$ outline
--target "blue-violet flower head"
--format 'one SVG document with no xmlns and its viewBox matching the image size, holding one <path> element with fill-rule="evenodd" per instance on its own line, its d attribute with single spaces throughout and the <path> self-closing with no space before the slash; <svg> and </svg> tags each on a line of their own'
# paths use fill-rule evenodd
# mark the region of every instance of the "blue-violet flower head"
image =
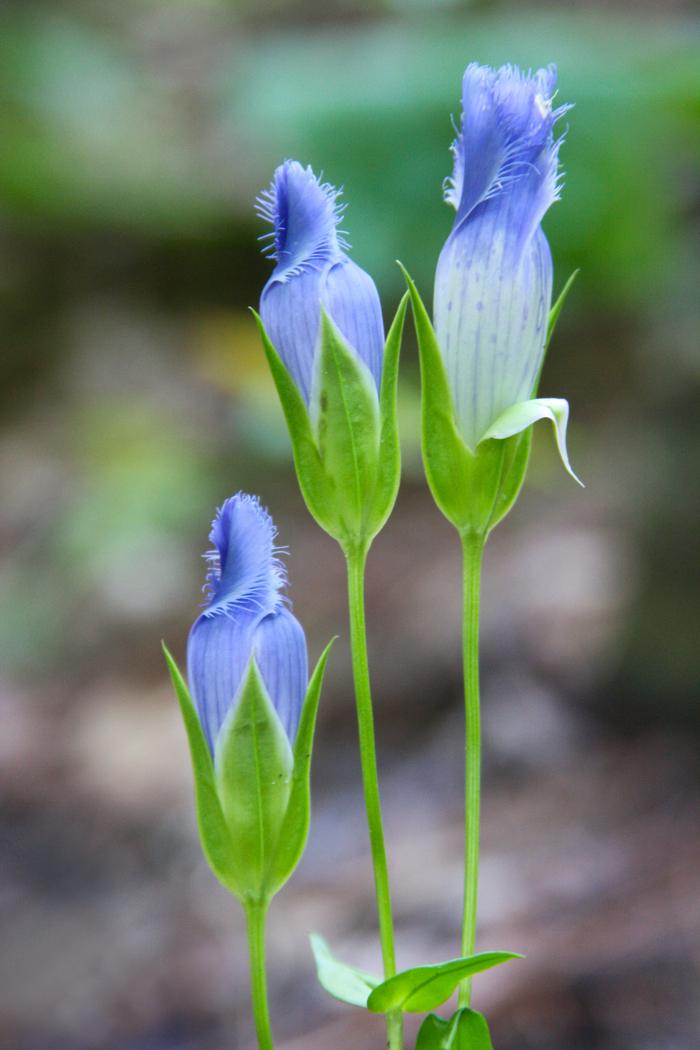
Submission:
<svg viewBox="0 0 700 1050">
<path fill-rule="evenodd" d="M 268 334 L 308 405 L 312 400 L 322 306 L 359 359 L 367 366 L 378 388 L 381 378 L 384 338 L 380 300 L 373 279 L 346 255 L 347 244 L 337 228 L 344 208 L 338 201 L 339 191 L 316 177 L 310 167 L 304 168 L 298 161 L 287 160 L 275 170 L 271 186 L 258 197 L 257 212 L 273 226 L 267 251 L 277 262 L 262 292 L 260 313 Z"/>
<path fill-rule="evenodd" d="M 549 247 L 539 222 L 560 193 L 558 154 L 562 139 L 554 140 L 554 123 L 569 107 L 551 108 L 557 79 L 554 65 L 528 74 L 510 65 L 495 69 L 470 63 L 463 76 L 461 128 L 453 145 L 454 171 L 445 188 L 445 198 L 456 210 L 455 222 L 439 258 L 435 280 L 434 321 L 453 396 L 457 422 L 465 441 L 472 451 L 503 410 L 533 396 L 543 358 L 552 288 L 552 262 Z"/>
<path fill-rule="evenodd" d="M 307 649 L 303 629 L 290 610 L 288 600 L 280 593 L 286 582 L 286 574 L 275 545 L 276 529 L 270 516 L 256 497 L 239 493 L 224 502 L 214 519 L 209 538 L 214 548 L 206 555 L 209 565 L 206 584 L 207 602 L 191 629 L 188 642 L 188 675 L 191 691 L 210 750 L 215 755 L 216 740 L 227 715 L 236 705 L 238 694 L 251 660 L 255 661 L 272 703 L 291 742 L 295 737 L 307 686 Z"/>
</svg>

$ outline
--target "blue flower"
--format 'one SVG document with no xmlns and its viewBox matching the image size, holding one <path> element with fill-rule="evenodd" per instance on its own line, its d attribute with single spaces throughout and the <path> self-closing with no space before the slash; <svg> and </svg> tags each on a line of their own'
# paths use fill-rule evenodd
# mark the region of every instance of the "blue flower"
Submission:
<svg viewBox="0 0 700 1050">
<path fill-rule="evenodd" d="M 258 214 L 273 225 L 268 252 L 276 261 L 276 266 L 261 294 L 260 314 L 268 334 L 308 405 L 312 401 L 322 305 L 359 359 L 367 366 L 378 389 L 381 378 L 384 337 L 380 300 L 372 278 L 347 256 L 347 245 L 337 229 L 344 207 L 338 203 L 339 191 L 316 177 L 310 167 L 288 160 L 276 169 L 271 186 L 260 195 L 257 204 Z"/>
<path fill-rule="evenodd" d="M 276 529 L 270 516 L 254 496 L 238 493 L 224 503 L 214 520 L 209 538 L 214 547 L 206 556 L 209 563 L 206 605 L 190 631 L 187 657 L 190 688 L 209 747 L 214 756 L 218 734 L 229 713 L 236 705 L 239 690 L 251 660 L 255 661 L 270 698 L 291 743 L 295 737 L 307 686 L 307 650 L 303 629 L 291 612 L 281 590 L 286 582 L 285 570 L 277 556 L 279 549 L 275 545 Z"/>
<path fill-rule="evenodd" d="M 473 450 L 485 436 L 502 436 L 502 428 L 488 432 L 507 408 L 534 397 L 544 353 L 552 289 L 552 262 L 549 247 L 539 223 L 559 194 L 558 152 L 562 139 L 554 140 L 553 125 L 569 107 L 551 108 L 557 79 L 554 65 L 526 75 L 512 65 L 494 69 L 471 63 L 463 77 L 461 129 L 453 145 L 454 171 L 446 185 L 445 198 L 456 210 L 455 224 L 442 250 L 436 272 L 434 308 L 435 328 L 450 384 L 458 426 L 466 444 Z"/>
</svg>

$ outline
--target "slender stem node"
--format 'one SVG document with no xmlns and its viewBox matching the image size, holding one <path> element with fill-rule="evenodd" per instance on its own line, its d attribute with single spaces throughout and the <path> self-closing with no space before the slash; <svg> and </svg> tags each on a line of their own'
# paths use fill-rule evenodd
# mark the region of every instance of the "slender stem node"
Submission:
<svg viewBox="0 0 700 1050">
<path fill-rule="evenodd" d="M 464 957 L 473 954 L 475 949 L 479 867 L 481 762 L 480 692 L 479 687 L 479 627 L 481 568 L 485 541 L 480 533 L 465 532 L 462 537 L 463 561 L 463 657 L 465 716 L 465 859 L 463 913 L 461 952 Z M 471 998 L 471 979 L 465 979 L 459 986 L 459 1007 L 469 1007 Z"/>
<path fill-rule="evenodd" d="M 374 723 L 368 662 L 364 599 L 364 584 L 367 550 L 362 548 L 346 550 L 351 647 L 363 785 L 374 877 L 379 929 L 385 980 L 396 973 L 393 923 L 389 879 L 383 828 L 378 780 Z M 388 1050 L 403 1050 L 403 1019 L 400 1010 L 386 1015 L 387 1033 Z"/>
<path fill-rule="evenodd" d="M 249 947 L 252 1005 L 258 1042 L 259 1050 L 274 1050 L 269 1014 L 265 952 L 265 934 L 267 902 L 248 902 L 245 908 Z"/>
</svg>

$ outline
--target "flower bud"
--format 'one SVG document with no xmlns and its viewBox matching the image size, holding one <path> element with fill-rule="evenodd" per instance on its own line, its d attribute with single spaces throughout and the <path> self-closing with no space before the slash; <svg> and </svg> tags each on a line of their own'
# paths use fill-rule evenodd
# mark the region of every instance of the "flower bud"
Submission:
<svg viewBox="0 0 700 1050">
<path fill-rule="evenodd" d="M 454 171 L 446 186 L 445 198 L 456 210 L 455 224 L 442 250 L 435 275 L 434 324 L 454 402 L 456 423 L 467 446 L 473 451 L 488 433 L 493 425 L 509 407 L 534 397 L 545 349 L 552 290 L 552 262 L 549 246 L 539 223 L 559 194 L 558 154 L 561 141 L 553 138 L 554 123 L 569 107 L 551 108 L 557 79 L 554 65 L 526 75 L 512 65 L 494 69 L 471 63 L 463 77 L 461 129 L 453 145 Z"/>
<path fill-rule="evenodd" d="M 250 666 L 254 662 L 263 685 L 290 743 L 294 742 L 308 682 L 306 641 L 302 627 L 293 615 L 280 591 L 286 580 L 285 570 L 278 558 L 274 543 L 276 530 L 271 518 L 255 497 L 239 493 L 223 503 L 213 523 L 210 538 L 214 548 L 208 553 L 207 604 L 191 629 L 188 644 L 188 674 L 191 692 L 205 737 L 213 757 L 222 727 L 238 702 L 241 688 Z"/>
<path fill-rule="evenodd" d="M 337 228 L 344 207 L 338 204 L 339 191 L 316 177 L 310 167 L 288 160 L 278 167 L 268 190 L 261 194 L 257 202 L 258 213 L 273 226 L 268 252 L 276 261 L 276 266 L 262 292 L 260 312 L 267 334 L 297 385 L 308 407 L 318 382 L 317 371 L 321 333 L 321 310 L 322 306 L 355 355 L 368 369 L 378 391 L 381 379 L 384 337 L 380 300 L 372 278 L 347 256 L 347 245 Z"/>
</svg>

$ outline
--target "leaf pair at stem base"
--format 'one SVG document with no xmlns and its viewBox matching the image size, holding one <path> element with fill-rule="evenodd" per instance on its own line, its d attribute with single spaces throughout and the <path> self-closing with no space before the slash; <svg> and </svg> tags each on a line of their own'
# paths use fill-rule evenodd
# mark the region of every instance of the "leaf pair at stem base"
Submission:
<svg viewBox="0 0 700 1050">
<path fill-rule="evenodd" d="M 448 1000 L 461 980 L 511 960 L 524 957 L 517 953 L 498 951 L 485 952 L 436 964 L 416 967 L 403 971 L 386 980 L 341 962 L 334 957 L 324 939 L 314 934 L 311 939 L 319 981 L 329 994 L 343 1002 L 362 1007 L 376 1013 L 396 1011 L 420 1013 L 436 1009 Z"/>
</svg>

